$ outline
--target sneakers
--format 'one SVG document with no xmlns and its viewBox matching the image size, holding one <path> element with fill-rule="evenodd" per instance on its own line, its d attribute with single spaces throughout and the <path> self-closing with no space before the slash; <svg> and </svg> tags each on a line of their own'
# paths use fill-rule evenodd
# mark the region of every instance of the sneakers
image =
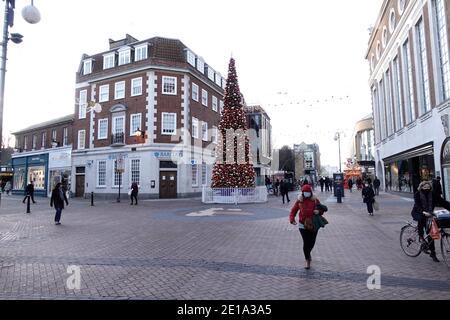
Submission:
<svg viewBox="0 0 450 320">
<path fill-rule="evenodd" d="M 55 222 L 55 225 L 61 225 L 61 223 L 59 222 Z"/>
</svg>

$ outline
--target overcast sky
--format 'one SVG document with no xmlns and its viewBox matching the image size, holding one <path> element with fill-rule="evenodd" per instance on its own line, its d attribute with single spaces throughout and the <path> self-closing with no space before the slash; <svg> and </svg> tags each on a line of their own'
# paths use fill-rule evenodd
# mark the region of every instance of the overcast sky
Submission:
<svg viewBox="0 0 450 320">
<path fill-rule="evenodd" d="M 255 103 L 261 104 L 272 119 L 274 147 L 303 142 L 320 144 L 323 165 L 338 165 L 338 147 L 333 138 L 336 130 L 347 133 L 342 142 L 343 162 L 348 152 L 350 138 L 355 122 L 371 112 L 370 91 L 368 86 L 369 68 L 364 58 L 369 38 L 368 28 L 374 24 L 383 0 L 280 0 L 276 1 L 256 0 L 189 0 L 156 1 L 140 0 L 119 1 L 115 0 L 35 0 L 34 4 L 40 10 L 42 19 L 39 24 L 29 25 L 22 19 L 20 11 L 31 0 L 17 0 L 15 25 L 10 31 L 24 34 L 24 41 L 21 45 L 9 44 L 4 115 L 4 135 L 33 124 L 73 113 L 75 76 L 83 53 L 92 54 L 108 50 L 108 39 L 122 39 L 127 32 L 139 40 L 159 36 L 179 39 L 221 74 L 226 76 L 228 63 L 231 54 L 235 57 L 240 87 L 248 104 Z"/>
</svg>

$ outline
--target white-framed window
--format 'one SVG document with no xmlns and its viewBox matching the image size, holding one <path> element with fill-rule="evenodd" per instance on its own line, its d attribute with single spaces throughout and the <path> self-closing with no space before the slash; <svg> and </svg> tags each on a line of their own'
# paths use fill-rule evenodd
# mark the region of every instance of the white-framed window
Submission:
<svg viewBox="0 0 450 320">
<path fill-rule="evenodd" d="M 411 123 L 415 118 L 414 92 L 413 89 L 413 77 L 411 61 L 410 49 L 409 40 L 407 39 L 404 43 L 402 47 L 402 56 L 404 76 L 403 75 L 404 91 L 405 97 L 404 97 L 406 116 L 406 124 Z"/>
<path fill-rule="evenodd" d="M 68 133 L 68 129 L 69 128 L 65 127 L 63 129 L 63 145 L 66 146 L 67 146 L 69 142 L 68 139 L 69 138 Z"/>
<path fill-rule="evenodd" d="M 97 163 L 97 187 L 106 187 L 106 169 L 107 161 L 105 160 L 98 160 Z"/>
<path fill-rule="evenodd" d="M 176 118 L 177 114 L 175 113 L 169 113 L 163 112 L 162 115 L 162 132 L 160 132 L 164 135 L 176 135 L 176 123 L 177 125 Z"/>
<path fill-rule="evenodd" d="M 124 99 L 125 97 L 125 81 L 115 82 L 115 99 Z"/>
<path fill-rule="evenodd" d="M 197 102 L 199 101 L 199 86 L 197 84 L 193 83 L 192 84 L 192 99 Z"/>
<path fill-rule="evenodd" d="M 220 73 L 216 73 L 215 78 L 215 83 L 219 86 L 221 86 L 221 80 L 222 78 Z"/>
<path fill-rule="evenodd" d="M 392 102 L 391 85 L 391 81 L 390 70 L 388 69 L 385 74 L 384 81 L 385 87 L 384 92 L 385 90 L 386 102 L 386 113 L 387 131 L 387 135 L 390 136 L 394 133 L 393 126 L 393 121 Z"/>
<path fill-rule="evenodd" d="M 109 101 L 109 84 L 105 85 L 101 85 L 99 88 L 99 102 L 104 102 Z"/>
<path fill-rule="evenodd" d="M 34 134 L 32 137 L 32 148 L 33 150 L 36 149 L 37 143 L 37 135 Z"/>
<path fill-rule="evenodd" d="M 387 44 L 387 40 L 388 34 L 387 28 L 388 27 L 384 26 L 382 32 L 382 44 L 383 48 L 386 48 Z"/>
<path fill-rule="evenodd" d="M 113 187 L 119 187 L 119 185 L 122 186 L 123 184 L 122 182 L 123 174 L 119 172 L 117 172 L 117 159 L 113 159 Z"/>
<path fill-rule="evenodd" d="M 207 185 L 207 165 L 204 161 L 202 164 L 202 185 L 205 186 Z"/>
<path fill-rule="evenodd" d="M 222 113 L 224 109 L 224 103 L 221 99 L 219 102 L 220 113 Z"/>
<path fill-rule="evenodd" d="M 91 74 L 92 72 L 92 59 L 88 59 L 90 60 L 85 60 L 83 63 L 83 75 Z"/>
<path fill-rule="evenodd" d="M 384 82 L 382 78 L 378 84 L 379 95 L 378 97 L 379 115 L 381 130 L 380 132 L 381 140 L 383 140 L 387 137 L 386 132 L 386 120 L 385 99 Z"/>
<path fill-rule="evenodd" d="M 120 65 L 129 64 L 131 61 L 131 49 L 129 48 L 125 48 L 127 49 L 123 49 L 119 50 L 119 67 Z"/>
<path fill-rule="evenodd" d="M 445 0 L 432 0 L 433 11 L 434 21 L 436 26 L 434 31 L 436 36 L 437 48 L 437 52 L 439 64 L 438 70 L 439 76 L 439 83 L 440 91 L 439 98 L 440 102 L 444 101 L 450 98 L 450 71 L 449 48 L 446 17 L 446 13 L 444 5 Z"/>
<path fill-rule="evenodd" d="M 212 110 L 217 112 L 218 110 L 218 100 L 216 96 L 212 96 Z"/>
<path fill-rule="evenodd" d="M 213 143 L 217 144 L 218 142 L 218 128 L 215 126 L 213 126 L 212 130 L 212 134 L 211 139 Z"/>
<path fill-rule="evenodd" d="M 130 179 L 131 177 L 130 185 L 135 182 L 138 185 L 140 185 L 140 159 L 131 159 L 130 164 Z"/>
<path fill-rule="evenodd" d="M 108 137 L 108 119 L 106 118 L 104 119 L 99 119 L 98 122 L 98 139 L 107 139 Z"/>
<path fill-rule="evenodd" d="M 197 70 L 201 72 L 203 75 L 205 71 L 205 63 L 203 59 L 199 57 L 197 59 Z"/>
<path fill-rule="evenodd" d="M 28 136 L 24 136 L 24 150 L 27 150 L 28 146 Z"/>
<path fill-rule="evenodd" d="M 199 136 L 199 122 L 197 118 L 192 118 L 192 136 L 193 138 L 197 138 L 198 140 Z"/>
<path fill-rule="evenodd" d="M 198 166 L 195 160 L 192 160 L 191 168 L 192 186 L 194 187 L 198 187 Z"/>
<path fill-rule="evenodd" d="M 226 79 L 222 78 L 222 89 L 224 89 L 225 91 L 226 87 Z"/>
<path fill-rule="evenodd" d="M 136 131 L 138 130 L 142 130 L 142 114 L 140 113 L 136 114 L 131 114 L 130 119 L 130 136 L 132 136 L 136 135 Z"/>
<path fill-rule="evenodd" d="M 176 77 L 164 76 L 162 78 L 162 93 L 168 95 L 176 95 L 177 93 L 177 79 Z"/>
<path fill-rule="evenodd" d="M 185 51 L 187 52 L 187 62 L 195 68 L 196 64 L 195 65 L 196 59 L 195 54 L 189 50 Z"/>
<path fill-rule="evenodd" d="M 54 129 L 52 131 L 52 141 L 57 141 L 57 131 L 58 130 Z"/>
<path fill-rule="evenodd" d="M 140 45 L 135 47 L 135 61 L 140 61 L 146 59 L 147 59 L 148 55 L 148 45 L 146 44 L 144 45 Z"/>
<path fill-rule="evenodd" d="M 203 89 L 201 90 L 202 94 L 202 105 L 206 106 L 207 108 L 208 104 L 208 92 L 205 90 Z"/>
<path fill-rule="evenodd" d="M 84 130 L 79 130 L 78 133 L 78 149 L 85 149 L 86 139 L 86 131 Z"/>
<path fill-rule="evenodd" d="M 415 27 L 416 35 L 416 52 L 418 64 L 418 81 L 417 86 L 419 90 L 420 96 L 418 101 L 419 107 L 419 116 L 431 110 L 431 106 L 429 86 L 428 64 L 427 57 L 427 52 L 425 36 L 424 22 L 422 16 L 417 23 Z"/>
<path fill-rule="evenodd" d="M 406 0 L 398 0 L 398 10 L 400 15 L 402 15 L 404 11 L 405 8 Z"/>
<path fill-rule="evenodd" d="M 41 137 L 41 148 L 44 149 L 46 145 L 46 136 L 47 136 L 46 132 L 42 132 Z"/>
<path fill-rule="evenodd" d="M 108 53 L 110 54 L 105 54 L 103 57 L 103 69 L 107 69 L 112 68 L 115 66 L 115 53 Z"/>
<path fill-rule="evenodd" d="M 215 77 L 215 71 L 209 66 L 207 67 L 208 71 L 208 75 L 207 73 L 209 79 L 214 82 L 215 80 L 214 75 Z"/>
<path fill-rule="evenodd" d="M 389 30 L 391 34 L 394 32 L 396 25 L 396 13 L 394 8 L 391 8 L 391 9 L 389 17 Z"/>
<path fill-rule="evenodd" d="M 142 77 L 138 78 L 135 78 L 131 80 L 131 96 L 137 96 L 142 94 Z"/>
<path fill-rule="evenodd" d="M 79 119 L 83 119 L 86 118 L 87 106 L 87 90 L 83 90 L 79 92 Z"/>
<path fill-rule="evenodd" d="M 208 123 L 206 122 L 202 122 L 202 140 L 204 141 L 208 141 Z"/>
<path fill-rule="evenodd" d="M 394 95 L 395 115 L 396 131 L 400 130 L 403 127 L 404 123 L 403 107 L 402 103 L 401 92 L 401 82 L 400 69 L 398 57 L 395 57 L 392 64 L 393 64 L 393 68 L 392 73 L 393 71 L 393 89 Z"/>
<path fill-rule="evenodd" d="M 123 116 L 114 116 L 112 120 L 112 132 L 115 136 L 116 135 L 124 134 L 125 130 L 125 117 Z"/>
</svg>

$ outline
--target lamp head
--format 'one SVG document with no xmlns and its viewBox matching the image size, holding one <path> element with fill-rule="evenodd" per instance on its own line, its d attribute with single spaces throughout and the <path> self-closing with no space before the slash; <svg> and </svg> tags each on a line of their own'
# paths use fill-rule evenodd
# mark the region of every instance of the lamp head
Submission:
<svg viewBox="0 0 450 320">
<path fill-rule="evenodd" d="M 102 106 L 98 103 L 96 103 L 93 108 L 94 112 L 97 113 L 101 113 L 102 111 Z"/>
<path fill-rule="evenodd" d="M 39 10 L 33 5 L 33 1 L 32 4 L 27 6 L 22 9 L 22 16 L 24 20 L 31 24 L 35 24 L 39 22 L 41 18 L 41 16 Z"/>
</svg>

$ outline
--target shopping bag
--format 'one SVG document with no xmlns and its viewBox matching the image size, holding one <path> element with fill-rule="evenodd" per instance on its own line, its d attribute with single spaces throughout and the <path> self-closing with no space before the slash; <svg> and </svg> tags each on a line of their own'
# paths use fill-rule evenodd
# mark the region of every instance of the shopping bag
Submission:
<svg viewBox="0 0 450 320">
<path fill-rule="evenodd" d="M 430 230 L 430 235 L 433 240 L 439 240 L 440 238 L 440 231 L 435 218 L 433 218 Z"/>
<path fill-rule="evenodd" d="M 374 210 L 379 211 L 379 205 L 377 201 L 376 203 L 375 199 L 373 205 Z"/>
<path fill-rule="evenodd" d="M 128 192 L 128 195 L 131 196 L 132 192 L 131 188 Z"/>
</svg>

